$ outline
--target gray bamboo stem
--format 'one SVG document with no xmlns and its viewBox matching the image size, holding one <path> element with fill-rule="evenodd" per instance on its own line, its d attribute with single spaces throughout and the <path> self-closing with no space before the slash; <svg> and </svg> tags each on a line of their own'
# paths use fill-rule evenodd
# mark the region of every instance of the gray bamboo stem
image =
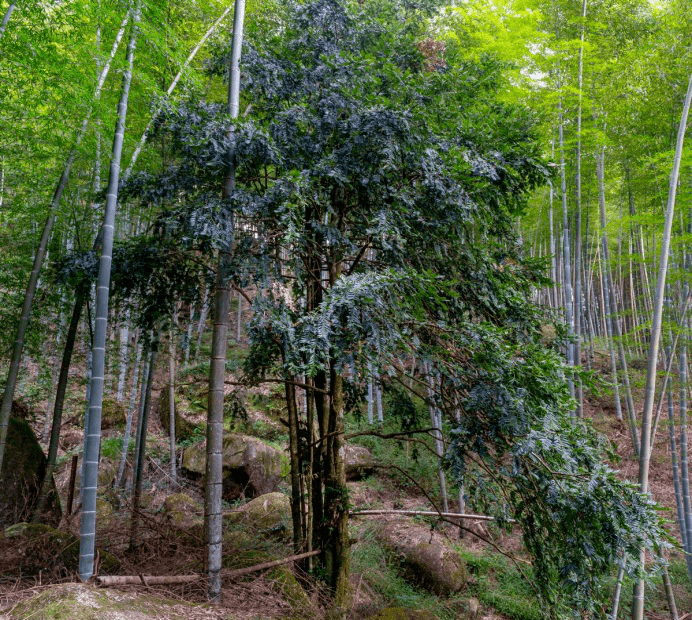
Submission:
<svg viewBox="0 0 692 620">
<path fill-rule="evenodd" d="M 127 310 L 124 323 L 120 329 L 119 375 L 117 384 L 116 399 L 119 403 L 123 401 L 128 365 L 128 355 L 130 332 L 130 311 Z"/>
<path fill-rule="evenodd" d="M 368 422 L 371 427 L 374 423 L 373 390 L 373 379 L 372 362 L 368 360 L 367 365 L 367 410 Z"/>
<path fill-rule="evenodd" d="M 131 434 L 132 424 L 137 392 L 140 366 L 141 366 L 142 350 L 142 346 L 140 343 L 136 349 L 136 356 L 133 374 L 131 390 L 126 421 L 126 425 L 123 438 L 122 454 L 116 477 L 114 484 L 116 488 L 121 486 L 127 459 Z"/>
<path fill-rule="evenodd" d="M 172 481 L 177 485 L 176 458 L 176 439 L 175 416 L 176 412 L 175 399 L 175 381 L 176 365 L 174 335 L 173 325 L 169 332 L 169 426 L 170 467 Z"/>
<path fill-rule="evenodd" d="M 2 39 L 11 16 L 14 11 L 16 7 L 17 2 L 11 2 L 3 17 L 2 22 L 0 22 L 0 39 Z"/>
<path fill-rule="evenodd" d="M 133 491 L 135 478 L 139 463 L 140 440 L 142 435 L 142 425 L 145 417 L 146 395 L 149 382 L 149 376 L 154 370 L 152 365 L 153 361 L 150 345 L 145 348 L 145 358 L 140 388 L 140 396 L 138 408 L 137 427 L 135 437 L 135 443 L 133 459 L 132 473 L 129 482 L 126 486 L 126 492 L 131 494 Z"/>
<path fill-rule="evenodd" d="M 223 406 L 228 324 L 230 305 L 230 284 L 228 280 L 228 271 L 233 242 L 229 240 L 224 248 L 220 249 L 217 271 L 217 281 L 209 381 L 205 499 L 205 529 L 207 550 L 206 567 L 208 578 L 208 598 L 212 601 L 219 601 L 221 591 L 222 547 L 222 459 L 223 437 Z M 228 110 L 230 118 L 237 119 L 239 110 L 240 65 L 245 7 L 245 0 L 235 0 L 233 26 L 231 59 L 229 69 Z M 232 150 L 228 153 L 227 174 L 223 190 L 224 200 L 230 200 L 235 188 L 234 154 Z"/>
<path fill-rule="evenodd" d="M 11 360 L 0 412 L 0 471 L 3 464 L 8 424 L 20 367 L 25 337 L 31 313 L 34 298 L 38 285 L 40 272 L 46 253 L 54 220 L 62 195 L 67 184 L 72 166 L 77 154 L 77 150 L 85 135 L 92 110 L 90 108 L 78 132 L 73 149 L 69 155 L 53 196 L 45 223 L 28 282 L 16 335 L 13 347 Z M 98 99 L 129 20 L 129 12 L 123 20 L 112 47 L 110 56 L 101 71 L 94 94 L 94 100 Z"/>
<path fill-rule="evenodd" d="M 575 339 L 574 350 L 574 362 L 575 366 L 581 366 L 581 342 L 583 327 L 582 306 L 583 308 L 582 298 L 581 247 L 582 243 L 581 230 L 582 201 L 581 180 L 581 157 L 582 151 L 581 144 L 582 122 L 583 74 L 583 65 L 586 11 L 587 7 L 587 0 L 582 0 L 580 44 L 578 70 L 578 100 L 577 123 L 577 143 L 575 181 L 575 245 L 574 266 L 575 282 L 574 301 L 575 305 L 574 316 Z M 577 405 L 576 412 L 577 416 L 582 417 L 583 397 L 583 391 L 581 377 L 577 376 L 576 397 Z"/>
<path fill-rule="evenodd" d="M 120 177 L 120 166 L 127 114 L 127 110 L 139 19 L 139 3 L 133 11 L 133 27 L 127 50 L 127 66 L 123 74 L 122 85 L 112 149 L 103 228 L 102 248 L 99 268 L 93 351 L 93 366 L 89 407 L 89 424 L 85 431 L 86 438 L 84 458 L 85 468 L 82 489 L 82 516 L 80 536 L 79 576 L 84 581 L 90 578 L 94 569 L 95 534 L 96 528 L 96 507 L 101 430 L 101 419 L 103 396 L 110 279 L 118 189 Z"/>
<path fill-rule="evenodd" d="M 645 494 L 649 492 L 649 471 L 651 451 L 651 424 L 655 393 L 657 361 L 662 324 L 663 304 L 676 195 L 683 149 L 684 140 L 692 95 L 692 74 L 689 81 L 677 136 L 674 162 L 670 177 L 669 188 L 656 288 L 654 298 L 654 308 L 648 358 L 644 408 L 642 415 L 642 425 L 639 464 L 639 479 L 640 491 Z M 644 579 L 639 579 L 634 587 L 632 614 L 632 620 L 644 620 Z M 643 569 L 645 561 L 645 552 L 643 548 L 640 552 L 640 561 Z"/>
<path fill-rule="evenodd" d="M 571 256 L 567 204 L 567 196 L 564 145 L 563 114 L 562 97 L 558 103 L 558 127 L 561 177 L 561 190 L 563 221 L 563 234 L 564 296 L 565 318 L 568 334 L 571 339 L 574 335 L 573 302 Z M 569 342 L 567 346 L 567 363 L 572 369 L 575 364 L 573 343 Z M 568 375 L 568 381 L 571 397 L 575 399 L 574 374 L 570 371 Z"/>
</svg>

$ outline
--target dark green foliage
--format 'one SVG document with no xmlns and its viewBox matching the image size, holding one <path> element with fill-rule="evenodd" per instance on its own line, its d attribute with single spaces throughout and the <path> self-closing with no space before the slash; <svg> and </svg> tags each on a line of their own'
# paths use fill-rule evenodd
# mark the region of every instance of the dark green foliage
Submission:
<svg viewBox="0 0 692 620">
<path fill-rule="evenodd" d="M 140 237 L 130 242 L 115 244 L 113 251 L 113 268 L 111 276 L 111 286 L 115 304 L 131 305 L 135 311 L 135 321 L 146 333 L 169 320 L 173 309 L 179 303 L 200 304 L 200 285 L 208 275 L 206 266 L 190 253 L 186 253 L 165 234 L 149 237 Z M 84 252 L 75 252 L 64 257 L 53 268 L 54 277 L 58 282 L 76 286 L 84 280 L 95 280 L 98 270 L 99 252 L 92 250 Z"/>
<path fill-rule="evenodd" d="M 469 325 L 466 338 L 473 338 L 473 347 L 467 342 L 456 354 L 464 364 L 457 367 L 456 379 L 463 377 L 468 395 L 463 401 L 462 423 L 455 429 L 450 455 L 453 471 L 463 479 L 476 507 L 496 516 L 500 525 L 507 525 L 506 518 L 510 516 L 519 522 L 526 546 L 533 558 L 534 582 L 544 604 L 557 617 L 581 617 L 582 609 L 598 613 L 609 601 L 611 571 L 621 550 L 627 555 L 629 571 L 637 570 L 637 550 L 643 545 L 653 553 L 654 542 L 662 538 L 661 522 L 651 501 L 637 491 L 635 485 L 620 481 L 604 461 L 608 454 L 594 431 L 584 422 L 574 423 L 567 414 L 569 403 L 564 381 L 564 370 L 558 354 L 547 349 L 534 337 L 513 342 L 506 336 L 499 342 L 497 330 L 483 330 Z M 454 339 L 443 339 L 450 347 Z"/>
</svg>

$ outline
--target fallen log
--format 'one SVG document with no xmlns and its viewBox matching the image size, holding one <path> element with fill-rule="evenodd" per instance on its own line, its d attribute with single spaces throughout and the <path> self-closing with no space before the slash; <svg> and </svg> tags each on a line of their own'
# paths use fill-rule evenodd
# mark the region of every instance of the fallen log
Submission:
<svg viewBox="0 0 692 620">
<path fill-rule="evenodd" d="M 188 583 L 192 583 L 204 578 L 204 575 L 193 574 L 195 575 L 162 575 L 158 576 L 146 575 L 117 576 L 101 575 L 95 578 L 95 585 L 102 587 L 129 585 L 144 585 L 148 586 L 159 585 L 168 585 Z"/>
<path fill-rule="evenodd" d="M 348 512 L 350 516 L 388 515 L 421 516 L 426 516 L 447 518 L 466 519 L 481 521 L 495 521 L 494 517 L 483 515 L 460 513 L 441 512 L 433 511 L 399 510 L 381 509 L 374 509 L 370 510 L 354 510 Z M 509 522 L 516 522 L 512 519 L 508 519 Z"/>
<path fill-rule="evenodd" d="M 174 575 L 152 576 L 145 575 L 113 576 L 103 575 L 96 577 L 94 581 L 97 586 L 103 587 L 129 585 L 144 585 L 148 586 L 159 585 L 170 585 L 188 583 L 192 583 L 205 578 L 205 575 L 197 574 L 192 575 Z M 222 572 L 223 576 L 233 578 L 300 560 L 318 555 L 322 551 L 318 550 L 290 556 L 282 559 L 267 562 L 249 567 Z"/>
</svg>

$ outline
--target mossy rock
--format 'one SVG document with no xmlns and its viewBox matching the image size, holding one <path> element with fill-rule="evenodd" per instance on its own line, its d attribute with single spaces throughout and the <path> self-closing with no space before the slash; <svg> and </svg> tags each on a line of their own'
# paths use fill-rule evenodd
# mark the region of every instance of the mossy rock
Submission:
<svg viewBox="0 0 692 620">
<path fill-rule="evenodd" d="M 186 418 L 182 409 L 180 396 L 175 395 L 175 433 L 177 441 L 181 441 L 192 437 L 197 425 Z M 168 435 L 170 423 L 169 420 L 170 392 L 169 385 L 165 385 L 162 390 L 158 405 L 158 412 L 161 425 L 165 434 Z"/>
<path fill-rule="evenodd" d="M 98 475 L 98 485 L 99 493 L 106 493 L 111 487 L 117 475 L 118 466 L 115 462 L 108 458 L 102 457 L 99 462 Z M 81 476 L 82 466 L 81 455 L 80 457 L 77 469 L 75 483 L 76 494 L 78 494 L 81 486 Z"/>
<path fill-rule="evenodd" d="M 99 462 L 98 479 L 98 485 L 100 489 L 105 489 L 111 486 L 116 478 L 118 467 L 116 463 L 110 459 L 106 458 L 101 458 Z"/>
<path fill-rule="evenodd" d="M 362 446 L 352 445 L 347 444 L 344 448 L 344 462 L 346 479 L 350 481 L 359 480 L 367 476 L 372 474 L 374 470 L 372 453 L 366 448 Z"/>
<path fill-rule="evenodd" d="M 431 592 L 436 595 L 447 596 L 459 591 L 468 581 L 468 573 L 465 562 L 439 533 L 430 531 L 429 527 L 409 521 L 393 521 L 384 524 L 376 530 L 376 538 L 389 553 L 393 561 L 398 563 L 401 574 L 406 580 Z"/>
<path fill-rule="evenodd" d="M 235 511 L 224 515 L 224 521 L 231 525 L 242 524 L 258 533 L 277 537 L 285 541 L 292 537 L 291 528 L 292 528 L 290 500 L 286 495 L 280 492 L 273 492 L 258 497 L 245 504 Z"/>
<path fill-rule="evenodd" d="M 276 491 L 286 469 L 287 459 L 283 452 L 254 437 L 233 433 L 224 435 L 223 446 L 223 486 L 222 495 L 224 500 L 231 501 L 243 497 L 255 497 Z M 206 463 L 206 441 L 202 440 L 184 450 L 181 473 L 191 478 L 201 481 L 205 473 Z"/>
<path fill-rule="evenodd" d="M 126 410 L 125 405 L 110 397 L 104 396 L 103 400 L 101 416 L 101 426 L 102 430 L 105 430 L 113 428 L 124 428 L 126 421 Z"/>
<path fill-rule="evenodd" d="M 295 612 L 308 612 L 314 609 L 313 602 L 308 594 L 301 585 L 291 570 L 286 566 L 278 566 L 271 570 L 266 576 L 275 583 L 275 588 L 285 601 L 289 603 Z"/>
<path fill-rule="evenodd" d="M 3 466 L 0 475 L 0 528 L 4 528 L 13 524 L 28 520 L 39 494 L 41 484 L 45 475 L 47 460 L 31 428 L 26 420 L 11 417 L 8 422 L 8 427 Z M 51 482 L 51 489 L 46 507 L 42 516 L 42 521 L 50 525 L 57 525 L 61 517 L 59 497 L 54 482 Z"/>
<path fill-rule="evenodd" d="M 114 510 L 112 505 L 105 497 L 99 496 L 96 501 L 96 523 L 99 528 L 108 528 L 114 521 Z"/>
<path fill-rule="evenodd" d="M 166 618 L 166 620 L 187 620 L 193 616 L 193 611 L 208 607 L 204 605 L 187 603 L 178 599 L 172 600 L 137 592 L 105 588 L 98 589 L 86 584 L 71 583 L 54 586 L 16 605 L 8 617 L 14 620 L 29 618 L 36 620 L 148 620 L 155 618 Z"/>
<path fill-rule="evenodd" d="M 240 522 L 230 523 L 225 514 L 223 528 L 223 556 L 222 563 L 224 568 L 235 569 L 245 568 L 288 557 L 294 553 L 292 543 L 279 540 L 273 537 L 268 537 L 261 532 L 256 531 L 246 523 Z M 249 578 L 256 578 L 256 575 L 250 575 Z"/>
<path fill-rule="evenodd" d="M 369 620 L 436 620 L 436 616 L 429 611 L 421 610 L 412 610 L 401 607 L 389 607 L 382 610 L 375 615 L 370 617 Z"/>
<path fill-rule="evenodd" d="M 204 522 L 204 510 L 201 505 L 188 495 L 181 493 L 177 493 L 167 497 L 164 502 L 164 513 L 169 523 L 176 528 L 185 530 L 196 529 L 202 529 Z"/>
<path fill-rule="evenodd" d="M 20 557 L 20 568 L 24 573 L 36 574 L 40 571 L 54 570 L 63 567 L 71 572 L 78 570 L 79 558 L 79 538 L 69 532 L 59 530 L 43 524 L 25 523 L 19 523 L 5 529 L 4 534 L 6 539 L 13 540 Z M 118 559 L 106 551 L 99 548 L 98 552 L 101 562 L 101 572 L 108 573 L 115 571 L 120 563 Z"/>
</svg>

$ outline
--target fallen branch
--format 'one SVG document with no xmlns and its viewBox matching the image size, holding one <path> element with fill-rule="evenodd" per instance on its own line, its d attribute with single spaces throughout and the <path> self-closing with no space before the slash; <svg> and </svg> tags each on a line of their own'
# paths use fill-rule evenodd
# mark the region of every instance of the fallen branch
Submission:
<svg viewBox="0 0 692 620">
<path fill-rule="evenodd" d="M 479 521 L 495 521 L 494 517 L 483 515 L 459 513 L 428 511 L 404 510 L 376 509 L 371 510 L 361 510 L 349 511 L 350 516 L 386 515 L 388 514 L 395 515 L 418 516 L 425 516 L 451 518 L 467 519 Z M 516 522 L 512 519 L 507 519 L 508 522 Z"/>
<path fill-rule="evenodd" d="M 232 578 L 241 576 L 266 569 L 315 556 L 321 553 L 321 550 L 314 550 L 312 551 L 287 557 L 283 559 L 267 562 L 257 565 L 245 568 L 227 571 L 223 571 L 223 576 Z"/>
<path fill-rule="evenodd" d="M 104 575 L 96 577 L 95 582 L 97 586 L 103 587 L 127 585 L 137 585 L 139 584 L 148 586 L 159 585 L 166 585 L 188 583 L 192 583 L 204 578 L 204 575 L 193 574 L 195 575 L 174 575 L 152 576 L 139 575 L 123 576 L 108 576 Z"/>
</svg>

